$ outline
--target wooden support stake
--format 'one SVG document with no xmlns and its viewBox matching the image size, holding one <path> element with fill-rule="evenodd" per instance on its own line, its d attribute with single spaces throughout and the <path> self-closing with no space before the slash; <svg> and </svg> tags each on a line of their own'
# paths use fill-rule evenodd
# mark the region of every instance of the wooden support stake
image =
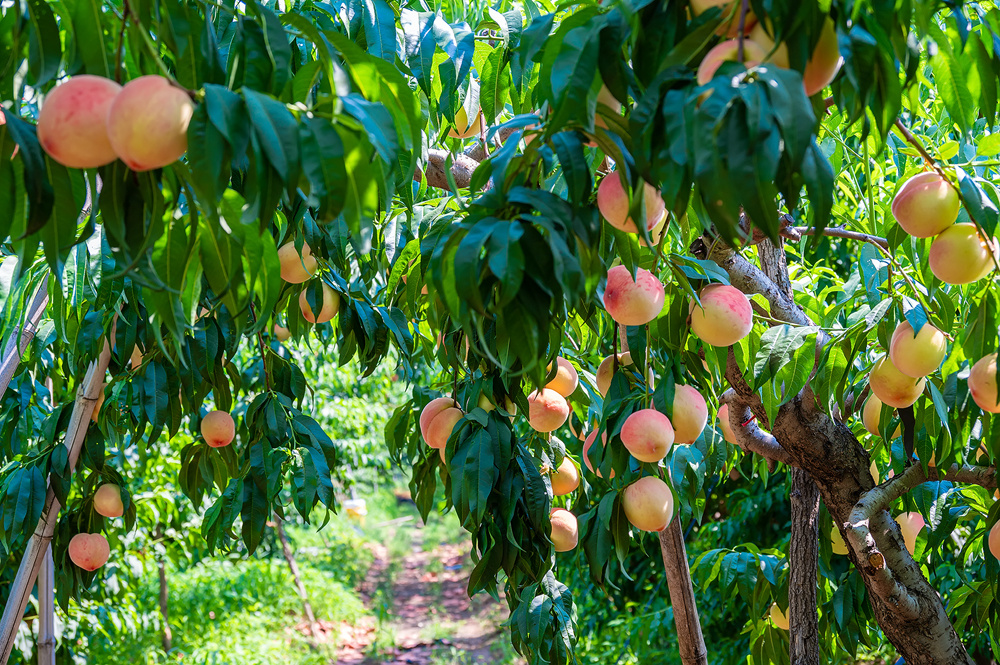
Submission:
<svg viewBox="0 0 1000 665">
<path fill-rule="evenodd" d="M 669 593 L 673 610 L 681 661 L 682 665 L 708 665 L 707 651 L 700 623 L 680 521 L 675 515 L 667 529 L 659 534 L 661 550 Z"/>
</svg>

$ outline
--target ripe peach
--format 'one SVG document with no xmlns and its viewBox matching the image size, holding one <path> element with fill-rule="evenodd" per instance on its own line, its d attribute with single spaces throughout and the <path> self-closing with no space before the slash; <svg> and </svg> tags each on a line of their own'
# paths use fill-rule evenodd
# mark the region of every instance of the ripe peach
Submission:
<svg viewBox="0 0 1000 665">
<path fill-rule="evenodd" d="M 906 547 L 912 556 L 915 551 L 916 539 L 926 523 L 920 513 L 914 512 L 908 512 L 898 515 L 895 519 L 900 527 Z"/>
<path fill-rule="evenodd" d="M 110 555 L 110 549 L 107 539 L 101 534 L 77 533 L 70 541 L 68 548 L 68 553 L 71 560 L 76 566 L 88 571 L 93 571 L 103 566 L 107 561 Z"/>
<path fill-rule="evenodd" d="M 586 438 L 583 445 L 583 460 L 586 468 L 599 478 L 604 478 L 599 469 L 594 467 L 590 461 L 588 452 L 592 445 L 596 441 L 597 430 L 593 430 Z M 606 447 L 607 441 L 607 436 L 605 432 L 601 438 L 602 448 Z M 612 469 L 610 473 L 610 479 L 615 478 L 615 471 Z"/>
<path fill-rule="evenodd" d="M 147 171 L 166 166 L 178 160 L 187 150 L 187 130 L 194 111 L 194 106 L 187 92 L 171 84 L 169 80 L 161 76 L 149 75 L 140 77 L 126 83 L 109 108 L 107 116 L 107 133 L 115 152 L 129 168 L 135 171 Z"/>
<path fill-rule="evenodd" d="M 642 326 L 658 317 L 663 307 L 665 297 L 664 286 L 657 277 L 645 269 L 638 268 L 635 281 L 628 269 L 623 265 L 612 267 L 608 272 L 607 283 L 604 295 L 604 306 L 613 319 L 618 323 L 628 326 Z"/>
<path fill-rule="evenodd" d="M 576 389 L 579 383 L 579 379 L 578 372 L 569 361 L 560 356 L 556 359 L 557 367 L 557 371 L 556 375 L 545 387 L 550 389 L 566 397 L 570 396 Z"/>
<path fill-rule="evenodd" d="M 876 461 L 872 461 L 870 465 L 870 473 L 872 476 L 874 482 L 877 486 L 880 482 L 880 475 L 879 470 L 875 462 Z"/>
<path fill-rule="evenodd" d="M 639 530 L 651 532 L 660 532 L 666 529 L 670 522 L 673 514 L 673 498 L 670 489 L 663 480 L 654 476 L 646 476 L 634 482 L 625 489 L 622 496 L 622 504 L 627 518 L 631 524 Z"/>
<path fill-rule="evenodd" d="M 835 77 L 843 61 L 839 51 L 835 24 L 828 16 L 824 23 L 821 34 L 802 75 L 807 96 L 812 96 L 827 86 Z M 767 61 L 783 68 L 788 68 L 790 64 L 786 45 L 782 42 L 776 46 L 771 36 L 769 26 L 759 22 L 750 33 L 751 39 L 762 47 L 767 55 Z"/>
<path fill-rule="evenodd" d="M 601 363 L 595 375 L 598 390 L 602 396 L 606 396 L 612 380 L 614 371 L 614 356 L 608 356 Z M 628 352 L 618 354 L 618 364 L 619 368 L 632 365 L 631 354 Z"/>
<path fill-rule="evenodd" d="M 911 236 L 923 238 L 936 236 L 952 225 L 957 219 L 961 205 L 960 197 L 948 180 L 935 172 L 924 172 L 906 180 L 898 190 L 892 202 L 891 211 L 898 224 Z"/>
<path fill-rule="evenodd" d="M 873 394 L 871 394 L 865 404 L 862 411 L 862 422 L 866 430 L 874 436 L 880 436 L 880 420 L 882 404 L 881 400 Z M 898 424 L 897 427 L 891 438 L 895 438 L 901 435 L 901 428 Z"/>
<path fill-rule="evenodd" d="M 304 319 L 309 322 L 319 324 L 328 322 L 339 312 L 340 298 L 339 294 L 325 283 L 322 283 L 322 304 L 321 309 L 318 315 L 314 314 L 307 297 L 308 288 L 300 292 L 299 301 L 300 309 Z"/>
<path fill-rule="evenodd" d="M 769 611 L 769 615 L 772 622 L 777 628 L 788 631 L 789 629 L 789 621 L 786 612 L 783 612 L 777 603 L 773 603 Z"/>
<path fill-rule="evenodd" d="M 202 435 L 210 447 L 217 448 L 228 446 L 232 442 L 235 437 L 235 424 L 234 420 L 230 414 L 224 411 L 220 411 L 216 410 L 209 413 L 202 419 L 200 430 Z"/>
<path fill-rule="evenodd" d="M 620 115 L 622 106 L 620 102 L 613 96 L 606 86 L 602 84 L 601 88 L 598 94 L 597 100 L 597 104 L 605 107 L 616 115 Z M 607 129 L 606 122 L 599 112 L 595 112 L 595 119 L 594 123 L 596 127 Z"/>
<path fill-rule="evenodd" d="M 650 239 L 653 247 L 656 247 L 660 242 L 667 228 L 667 224 L 669 217 L 668 211 L 664 210 L 660 218 L 649 231 Z M 645 238 L 640 236 L 638 239 L 639 244 L 647 247 L 651 246 L 646 240 Z"/>
<path fill-rule="evenodd" d="M 739 290 L 732 286 L 720 284 L 710 284 L 701 289 L 699 295 L 700 305 L 693 300 L 690 303 L 691 330 L 697 337 L 708 344 L 721 347 L 734 345 L 749 333 L 753 325 L 753 311 L 748 298 Z"/>
<path fill-rule="evenodd" d="M 38 115 L 37 134 L 40 145 L 51 158 L 66 167 L 83 169 L 99 167 L 113 162 L 117 157 L 108 136 L 106 120 L 113 101 L 122 89 L 116 82 L 106 78 L 90 75 L 80 75 L 63 82 L 46 95 Z"/>
<path fill-rule="evenodd" d="M 463 106 L 457 112 L 453 122 L 453 126 L 448 133 L 449 138 L 465 139 L 476 135 L 485 130 L 485 121 L 480 110 L 472 122 L 469 122 L 467 110 Z"/>
<path fill-rule="evenodd" d="M 730 39 L 719 44 L 710 50 L 704 57 L 697 70 L 697 80 L 699 85 L 704 85 L 710 81 L 724 61 L 737 61 L 739 52 L 739 39 Z M 764 60 L 767 53 L 760 45 L 751 39 L 743 39 L 744 58 L 743 63 L 748 68 L 754 67 Z"/>
<path fill-rule="evenodd" d="M 560 508 L 553 508 L 550 513 L 551 532 L 550 537 L 556 552 L 566 552 L 575 548 L 579 542 L 578 523 L 574 514 L 567 510 Z"/>
<path fill-rule="evenodd" d="M 972 366 L 968 379 L 968 387 L 975 403 L 983 410 L 990 413 L 1000 413 L 1000 401 L 998 401 L 998 393 L 996 376 L 997 354 L 993 353 L 983 357 Z"/>
<path fill-rule="evenodd" d="M 833 525 L 830 533 L 832 553 L 836 555 L 844 555 L 848 554 L 848 549 L 845 541 L 842 535 L 836 525 Z"/>
<path fill-rule="evenodd" d="M 580 483 L 580 478 L 579 471 L 571 459 L 567 456 L 550 477 L 550 480 L 554 496 L 562 496 L 570 493 L 577 489 Z"/>
<path fill-rule="evenodd" d="M 426 435 L 425 439 L 429 446 L 433 448 L 444 448 L 454 429 L 457 424 L 464 416 L 462 410 L 454 407 L 449 407 L 444 409 L 429 421 L 426 430 Z"/>
<path fill-rule="evenodd" d="M 669 419 L 665 415 L 654 409 L 643 409 L 630 414 L 624 424 L 620 433 L 620 437 L 623 444 L 636 459 L 642 462 L 653 463 L 658 462 L 664 458 L 669 451 L 674 441 L 674 431 Z"/>
<path fill-rule="evenodd" d="M 936 277 L 946 283 L 956 285 L 974 282 L 986 276 L 993 269 L 993 257 L 997 252 L 997 245 L 995 241 L 986 241 L 973 223 L 957 223 L 947 228 L 933 240 L 928 255 L 928 259 L 931 270 Z"/>
<path fill-rule="evenodd" d="M 598 187 L 597 196 L 597 203 L 600 213 L 611 226 L 619 230 L 630 233 L 639 233 L 638 227 L 629 215 L 630 200 L 623 186 L 620 174 L 617 170 L 610 173 L 604 177 Z M 658 190 L 648 183 L 644 182 L 643 187 L 644 205 L 646 218 L 645 223 L 646 229 L 651 231 L 661 220 L 665 212 L 665 204 Z"/>
<path fill-rule="evenodd" d="M 988 542 L 989 549 L 992 555 L 1000 561 L 1000 522 L 997 522 L 991 529 L 989 533 Z"/>
<path fill-rule="evenodd" d="M 941 331 L 928 323 L 924 324 L 915 336 L 910 322 L 904 320 L 898 324 L 891 338 L 889 353 L 892 364 L 905 375 L 918 378 L 931 374 L 939 367 L 945 356 L 947 345 L 947 340 Z"/>
<path fill-rule="evenodd" d="M 119 517 L 123 514 L 124 509 L 119 486 L 115 484 L 108 483 L 100 486 L 95 493 L 93 500 L 94 509 L 99 514 L 105 517 Z"/>
<path fill-rule="evenodd" d="M 718 411 L 718 415 L 719 425 L 723 433 L 724 440 L 734 445 L 737 445 L 737 441 L 729 419 L 729 409 L 728 404 L 722 404 Z"/>
<path fill-rule="evenodd" d="M 431 421 L 445 409 L 458 406 L 452 397 L 439 397 L 429 402 L 422 410 L 419 419 L 419 428 L 423 439 L 427 442 L 428 436 L 428 427 Z"/>
<path fill-rule="evenodd" d="M 286 282 L 294 284 L 304 283 L 317 273 L 318 262 L 312 254 L 308 244 L 303 242 L 301 256 L 297 250 L 294 243 L 290 241 L 281 246 L 277 252 L 280 264 L 280 270 L 281 278 Z"/>
<path fill-rule="evenodd" d="M 900 372 L 892 363 L 888 355 L 883 355 L 875 363 L 869 373 L 869 385 L 873 394 L 885 404 L 897 408 L 904 408 L 913 404 L 924 390 L 925 378 L 916 379 Z"/>
<path fill-rule="evenodd" d="M 685 385 L 675 385 L 671 422 L 674 428 L 675 442 L 681 444 L 691 444 L 699 437 L 707 424 L 708 416 L 707 404 L 701 393 L 691 386 Z"/>
<path fill-rule="evenodd" d="M 540 391 L 534 391 L 528 396 L 529 410 L 529 425 L 538 432 L 550 432 L 556 430 L 564 424 L 569 416 L 570 408 L 565 398 L 559 393 L 552 389 L 544 388 Z"/>
<path fill-rule="evenodd" d="M 698 16 L 712 7 L 721 7 L 723 14 L 723 18 L 727 20 L 721 25 L 716 34 L 730 38 L 739 37 L 739 17 L 741 2 L 729 0 L 691 0 L 690 7 L 693 16 Z M 757 23 L 757 19 L 752 10 L 748 9 L 744 22 L 744 31 L 748 32 Z"/>
<path fill-rule="evenodd" d="M 284 342 L 291 338 L 291 334 L 289 329 L 282 326 L 276 323 L 273 327 L 273 334 L 276 339 L 280 342 Z"/>
</svg>

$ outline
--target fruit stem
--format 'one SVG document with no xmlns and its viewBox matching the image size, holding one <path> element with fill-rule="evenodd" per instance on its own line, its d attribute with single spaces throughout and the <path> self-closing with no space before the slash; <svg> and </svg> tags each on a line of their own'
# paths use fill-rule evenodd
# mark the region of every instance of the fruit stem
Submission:
<svg viewBox="0 0 1000 665">
<path fill-rule="evenodd" d="M 745 31 L 746 17 L 748 10 L 748 0 L 742 0 L 738 25 L 738 47 L 737 58 L 738 62 L 743 63 L 744 61 L 744 47 Z"/>
<path fill-rule="evenodd" d="M 950 180 L 948 180 L 945 173 L 938 163 L 927 151 L 922 144 L 909 130 L 902 122 L 900 118 L 895 119 L 895 126 L 899 129 L 905 140 L 913 146 L 917 150 L 928 166 L 934 169 L 940 175 L 948 181 L 954 187 Z"/>
</svg>

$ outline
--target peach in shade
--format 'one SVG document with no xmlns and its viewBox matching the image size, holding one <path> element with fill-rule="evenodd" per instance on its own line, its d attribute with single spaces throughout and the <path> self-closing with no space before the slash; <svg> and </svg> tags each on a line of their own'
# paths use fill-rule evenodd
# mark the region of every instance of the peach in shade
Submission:
<svg viewBox="0 0 1000 665">
<path fill-rule="evenodd" d="M 663 285 L 657 277 L 647 270 L 639 268 L 634 281 L 630 271 L 623 264 L 611 268 L 608 272 L 607 283 L 604 295 L 604 306 L 613 319 L 622 325 L 631 326 L 645 325 L 657 317 L 663 308 L 665 293 Z"/>
</svg>

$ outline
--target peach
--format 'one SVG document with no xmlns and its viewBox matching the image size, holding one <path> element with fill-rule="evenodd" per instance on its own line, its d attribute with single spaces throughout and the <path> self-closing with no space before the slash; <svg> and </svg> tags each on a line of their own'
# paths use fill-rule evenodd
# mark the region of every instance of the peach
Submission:
<svg viewBox="0 0 1000 665">
<path fill-rule="evenodd" d="M 729 346 L 738 342 L 749 333 L 753 325 L 753 311 L 747 296 L 733 286 L 720 284 L 710 284 L 701 289 L 699 293 L 700 305 L 692 299 L 689 308 L 692 332 L 701 340 L 714 346 Z"/>
<path fill-rule="evenodd" d="M 554 497 L 569 494 L 578 488 L 580 483 L 580 478 L 579 471 L 571 459 L 567 456 L 557 468 L 554 473 L 550 476 L 550 480 Z"/>
<path fill-rule="evenodd" d="M 846 543 L 842 535 L 836 525 L 833 525 L 830 532 L 831 546 L 833 554 L 838 555 L 844 555 L 848 554 L 848 551 Z"/>
<path fill-rule="evenodd" d="M 40 145 L 51 158 L 63 166 L 81 169 L 96 168 L 113 162 L 117 157 L 108 136 L 107 118 L 109 109 L 122 87 L 110 79 L 91 75 L 78 75 L 60 84 L 45 96 L 38 117 L 37 134 Z"/>
<path fill-rule="evenodd" d="M 201 433 L 209 447 L 218 448 L 227 446 L 232 442 L 235 437 L 235 424 L 234 420 L 230 414 L 224 411 L 215 410 L 209 413 L 203 418 L 200 428 Z"/>
<path fill-rule="evenodd" d="M 873 394 L 885 404 L 895 408 L 904 408 L 913 404 L 924 390 L 925 378 L 916 379 L 900 372 L 892 363 L 888 355 L 883 355 L 875 363 L 869 373 L 869 385 Z"/>
<path fill-rule="evenodd" d="M 639 233 L 638 227 L 629 215 L 630 199 L 623 186 L 620 172 L 616 170 L 606 175 L 598 186 L 597 197 L 597 203 L 600 213 L 611 226 L 619 230 L 630 233 Z M 645 213 L 646 217 L 645 222 L 646 230 L 651 231 L 660 222 L 666 211 L 664 202 L 658 190 L 648 183 L 643 182 L 643 191 Z"/>
<path fill-rule="evenodd" d="M 989 549 L 992 555 L 1000 561 L 1000 522 L 994 524 L 989 533 L 988 542 Z"/>
<path fill-rule="evenodd" d="M 667 223 L 669 218 L 669 214 L 665 209 L 660 218 L 649 231 L 650 239 L 652 243 L 652 247 L 656 247 L 660 242 L 667 228 Z M 638 239 L 640 245 L 647 247 L 651 246 L 644 237 L 640 236 Z"/>
<path fill-rule="evenodd" d="M 639 530 L 651 532 L 660 532 L 666 529 L 670 522 L 673 514 L 673 497 L 670 489 L 663 480 L 654 476 L 646 476 L 636 481 L 625 488 L 622 497 L 622 504 L 627 518 L 631 524 Z"/>
<path fill-rule="evenodd" d="M 148 171 L 166 166 L 178 160 L 187 150 L 187 130 L 194 111 L 194 105 L 187 92 L 175 86 L 166 78 L 156 75 L 140 76 L 126 83 L 109 108 L 107 116 L 107 133 L 114 151 L 128 167 L 135 171 Z"/>
<path fill-rule="evenodd" d="M 664 458 L 669 451 L 674 441 L 674 431 L 670 421 L 665 415 L 653 409 L 642 409 L 629 415 L 622 427 L 620 434 L 621 441 L 634 458 L 642 462 L 653 463 L 658 462 Z"/>
<path fill-rule="evenodd" d="M 881 436 L 880 431 L 880 424 L 881 410 L 883 403 L 875 394 L 869 396 L 862 410 L 862 422 L 866 430 L 874 436 Z M 897 428 L 890 438 L 895 438 L 901 435 L 901 426 L 897 425 Z"/>
<path fill-rule="evenodd" d="M 974 282 L 986 276 L 993 269 L 993 257 L 997 252 L 997 245 L 995 241 L 986 241 L 973 223 L 959 223 L 952 225 L 939 234 L 932 242 L 928 255 L 928 259 L 931 270 L 937 278 L 948 284 L 959 285 Z"/>
<path fill-rule="evenodd" d="M 601 363 L 595 375 L 598 390 L 602 396 L 606 396 L 612 381 L 614 370 L 614 356 L 608 356 Z M 632 365 L 631 355 L 629 352 L 619 353 L 617 361 L 619 368 Z"/>
<path fill-rule="evenodd" d="M 453 407 L 449 407 L 442 410 L 430 420 L 427 426 L 425 440 L 430 447 L 439 449 L 446 447 L 448 441 L 455 427 L 464 416 L 463 410 Z"/>
<path fill-rule="evenodd" d="M 603 83 L 597 97 L 597 102 L 598 106 L 602 105 L 616 115 L 620 115 L 622 107 L 621 103 L 613 96 L 606 86 Z M 595 127 L 607 129 L 606 122 L 599 112 L 595 111 L 595 119 L 594 121 Z"/>
<path fill-rule="evenodd" d="M 421 433 L 421 437 L 426 441 L 428 437 L 427 430 L 430 423 L 434 418 L 444 410 L 451 407 L 458 407 L 453 398 L 449 397 L 439 397 L 429 402 L 422 410 L 419 419 L 419 428 Z"/>
<path fill-rule="evenodd" d="M 843 61 L 840 55 L 835 24 L 828 16 L 822 28 L 821 34 L 802 75 L 806 95 L 812 96 L 830 84 L 838 72 Z M 782 42 L 776 46 L 771 36 L 769 24 L 758 23 L 750 33 L 750 38 L 762 47 L 767 55 L 766 60 L 782 68 L 789 68 L 790 64 L 786 45 Z"/>
<path fill-rule="evenodd" d="M 911 236 L 923 238 L 936 236 L 952 225 L 957 219 L 961 205 L 960 197 L 948 180 L 935 172 L 923 172 L 906 180 L 898 190 L 892 202 L 891 209 L 893 216 L 901 228 Z"/>
<path fill-rule="evenodd" d="M 579 383 L 579 379 L 578 372 L 569 361 L 560 356 L 556 359 L 557 367 L 556 376 L 545 387 L 552 390 L 568 398 L 576 389 Z M 548 369 L 551 370 L 551 364 Z"/>
<path fill-rule="evenodd" d="M 574 514 L 567 510 L 560 508 L 553 508 L 550 513 L 551 532 L 550 537 L 556 552 L 566 552 L 575 548 L 579 542 L 578 523 Z"/>
<path fill-rule="evenodd" d="M 725 21 L 715 33 L 730 38 L 739 37 L 739 14 L 741 5 L 741 1 L 725 0 L 691 0 L 690 7 L 693 16 L 699 16 L 710 8 L 715 7 L 721 8 Z M 747 32 L 758 22 L 752 10 L 748 9 L 744 22 L 744 31 Z"/>
<path fill-rule="evenodd" d="M 993 353 L 980 359 L 972 366 L 968 379 L 969 390 L 976 404 L 985 411 L 991 413 L 1000 413 L 1000 401 L 998 401 L 998 393 L 996 376 L 997 354 Z"/>
<path fill-rule="evenodd" d="M 725 441 L 738 446 L 736 438 L 729 419 L 729 409 L 728 404 L 722 404 L 718 411 L 718 417 L 720 429 L 722 430 Z"/>
<path fill-rule="evenodd" d="M 325 283 L 322 283 L 322 304 L 319 314 L 314 313 L 308 301 L 307 295 L 308 289 L 301 291 L 299 297 L 299 301 L 300 309 L 304 319 L 310 323 L 319 324 L 328 322 L 339 312 L 340 298 L 338 293 Z"/>
<path fill-rule="evenodd" d="M 99 514 L 103 516 L 112 518 L 122 516 L 124 509 L 119 486 L 111 483 L 107 483 L 100 486 L 95 493 L 93 500 L 94 509 Z"/>
<path fill-rule="evenodd" d="M 876 461 L 872 461 L 870 465 L 870 473 L 872 477 L 875 484 L 878 485 L 880 482 L 880 475 L 879 470 L 875 462 Z"/>
<path fill-rule="evenodd" d="M 458 110 L 453 121 L 453 126 L 448 133 L 449 138 L 465 139 L 476 135 L 485 130 L 485 121 L 480 110 L 477 114 L 473 121 L 469 122 L 467 110 L 463 107 Z"/>
<path fill-rule="evenodd" d="M 916 541 L 917 537 L 926 523 L 920 513 L 914 512 L 908 512 L 898 515 L 895 519 L 900 527 L 906 547 L 912 556 L 915 551 Z"/>
<path fill-rule="evenodd" d="M 789 629 L 789 621 L 786 612 L 783 612 L 777 603 L 773 603 L 769 611 L 769 615 L 772 622 L 777 628 L 788 631 Z"/>
<path fill-rule="evenodd" d="M 665 294 L 663 285 L 658 278 L 645 269 L 638 268 L 635 281 L 629 270 L 623 264 L 612 268 L 608 271 L 607 282 L 604 295 L 604 306 L 613 319 L 618 323 L 628 326 L 637 326 L 644 325 L 655 319 L 660 313 L 664 304 Z"/>
<path fill-rule="evenodd" d="M 599 469 L 593 466 L 589 458 L 589 450 L 595 441 L 598 430 L 594 430 L 585 439 L 583 447 L 583 459 L 585 467 L 599 478 L 604 478 Z M 605 432 L 601 438 L 601 442 L 602 448 L 606 447 L 607 441 L 607 436 Z M 610 473 L 610 479 L 615 478 L 615 471 L 612 469 Z"/>
<path fill-rule="evenodd" d="M 714 47 L 704 56 L 697 70 L 697 81 L 699 85 L 705 85 L 713 78 L 723 62 L 730 61 L 737 62 L 739 52 L 739 39 L 731 39 L 721 43 Z M 743 39 L 744 58 L 743 63 L 748 68 L 754 67 L 764 60 L 767 53 L 765 49 L 751 39 Z"/>
<path fill-rule="evenodd" d="M 671 420 L 674 430 L 675 442 L 681 444 L 692 444 L 701 434 L 708 422 L 708 413 L 706 401 L 699 391 L 689 385 L 675 385 Z"/>
<path fill-rule="evenodd" d="M 291 338 L 291 334 L 289 329 L 282 326 L 276 323 L 273 327 L 272 332 L 275 338 L 280 342 L 284 342 Z"/>
<path fill-rule="evenodd" d="M 294 242 L 290 241 L 281 246 L 277 252 L 280 264 L 280 276 L 286 282 L 294 284 L 304 283 L 317 273 L 318 262 L 312 253 L 308 243 L 303 243 L 301 254 L 297 250 Z"/>
<path fill-rule="evenodd" d="M 536 390 L 528 396 L 529 412 L 528 420 L 531 427 L 538 432 L 551 432 L 562 426 L 569 417 L 570 408 L 564 396 L 552 389 L 544 388 L 540 391 Z"/>
<path fill-rule="evenodd" d="M 87 571 L 93 571 L 103 566 L 107 561 L 110 555 L 110 549 L 107 539 L 101 534 L 77 533 L 70 541 L 68 548 L 68 553 L 71 560 L 75 565 Z"/>
<path fill-rule="evenodd" d="M 947 340 L 941 331 L 927 322 L 921 327 L 919 333 L 915 334 L 910 323 L 905 320 L 898 324 L 892 336 L 889 351 L 889 355 L 893 365 L 902 373 L 913 378 L 919 378 L 931 374 L 939 367 L 945 356 L 947 348 Z"/>
</svg>

